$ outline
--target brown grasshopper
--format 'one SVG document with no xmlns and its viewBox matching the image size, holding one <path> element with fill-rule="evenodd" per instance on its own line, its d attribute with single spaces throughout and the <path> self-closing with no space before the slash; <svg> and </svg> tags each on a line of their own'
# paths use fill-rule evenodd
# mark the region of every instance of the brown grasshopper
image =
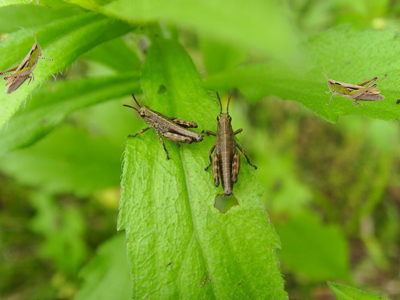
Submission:
<svg viewBox="0 0 400 300">
<path fill-rule="evenodd" d="M 224 195 L 227 196 L 232 194 L 233 184 L 237 182 L 237 177 L 240 167 L 240 156 L 237 150 L 237 148 L 243 153 L 249 165 L 250 165 L 256 169 L 258 168 L 250 162 L 249 158 L 243 148 L 235 140 L 234 136 L 243 131 L 239 129 L 234 132 L 233 131 L 231 123 L 231 117 L 229 114 L 229 105 L 232 94 L 232 92 L 229 97 L 227 107 L 227 113 L 223 113 L 221 101 L 218 92 L 217 95 L 220 106 L 220 113 L 217 118 L 218 123 L 217 128 L 217 133 L 208 130 L 202 131 L 208 135 L 216 136 L 216 144 L 211 149 L 209 153 L 210 164 L 205 168 L 206 172 L 211 165 L 213 173 L 215 186 L 218 187 L 220 182 L 220 178 L 222 178 L 222 184 L 224 191 Z M 215 149 L 214 157 L 211 156 Z"/>
<path fill-rule="evenodd" d="M 330 104 L 333 97 L 338 94 L 344 97 L 352 99 L 353 105 L 359 104 L 363 107 L 363 104 L 358 102 L 359 100 L 370 101 L 376 101 L 381 100 L 385 98 L 383 95 L 379 95 L 380 90 L 374 89 L 377 87 L 377 83 L 370 86 L 370 84 L 378 80 L 378 77 L 375 77 L 370 80 L 354 85 L 333 80 L 328 78 L 327 74 L 325 68 L 323 73 L 327 80 L 329 89 L 326 93 L 328 94 L 332 91 L 332 95 L 329 101 L 326 105 Z"/>
<path fill-rule="evenodd" d="M 7 94 L 9 94 L 16 90 L 29 78 L 28 86 L 34 78 L 33 71 L 37 65 L 39 59 L 46 59 L 51 61 L 55 60 L 42 57 L 42 52 L 41 48 L 37 42 L 35 34 L 34 36 L 35 43 L 29 52 L 19 66 L 13 68 L 0 73 L 0 76 L 7 75 L 10 75 L 3 78 L 7 81 L 6 86 L 8 86 Z"/>
<path fill-rule="evenodd" d="M 169 140 L 175 142 L 179 147 L 179 143 L 185 143 L 200 142 L 203 140 L 203 136 L 201 134 L 191 131 L 185 128 L 196 128 L 198 127 L 196 123 L 180 119 L 167 117 L 153 110 L 146 106 L 141 106 L 138 102 L 133 93 L 132 95 L 134 100 L 139 108 L 134 107 L 129 105 L 123 105 L 129 107 L 137 111 L 144 122 L 146 122 L 149 126 L 141 130 L 137 133 L 133 135 L 129 135 L 128 138 L 135 137 L 153 127 L 154 128 L 159 139 L 162 143 L 168 159 L 169 159 L 169 154 L 164 141 L 160 134 Z"/>
</svg>

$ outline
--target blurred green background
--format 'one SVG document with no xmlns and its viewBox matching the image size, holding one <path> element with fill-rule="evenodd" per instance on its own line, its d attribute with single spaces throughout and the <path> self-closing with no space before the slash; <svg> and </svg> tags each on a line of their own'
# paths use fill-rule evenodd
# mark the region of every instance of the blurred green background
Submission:
<svg viewBox="0 0 400 300">
<path fill-rule="evenodd" d="M 261 199 L 282 243 L 282 249 L 277 251 L 290 299 L 335 299 L 325 281 L 332 280 L 395 299 L 400 299 L 400 131 L 397 123 L 352 116 L 341 117 L 336 124 L 329 123 L 295 101 L 284 101 L 272 95 L 257 102 L 249 102 L 239 90 L 235 90 L 231 112 L 234 128 L 244 128 L 239 139 L 258 169 L 256 174 L 265 191 Z M 53 130 L 37 136 L 22 148 L 4 154 L 0 160 L 0 299 L 88 299 L 84 285 L 106 262 L 101 255 L 110 251 L 104 243 L 115 235 L 120 189 L 121 164 L 126 136 L 140 130 L 145 124 L 121 105 L 132 101 L 128 95 L 80 109 L 70 114 Z M 396 1 L 290 0 L 277 3 L 290 29 L 282 29 L 284 37 L 296 36 L 298 44 L 337 25 L 351 24 L 351 31 L 375 29 L 399 28 L 400 6 Z M 227 42 L 219 38 L 224 32 L 209 36 L 210 28 L 199 32 L 187 20 L 177 24 L 167 18 L 160 18 L 190 54 L 197 69 L 206 82 L 209 76 L 232 70 L 241 65 L 267 61 L 271 58 L 282 59 L 281 52 L 297 60 L 295 51 L 284 42 L 276 47 L 260 44 L 260 48 Z M 82 55 L 57 77 L 57 81 L 115 75 L 117 68 L 124 70 L 125 64 L 118 61 L 114 43 L 124 43 L 136 56 L 130 63 L 139 67 L 145 57 L 148 44 L 145 30 L 138 28 L 116 41 L 112 40 Z M 90 2 L 68 1 L 43 1 L 18 5 L 4 5 L 0 2 L 0 32 L 3 38 L 22 27 L 26 29 L 85 12 L 79 5 L 87 9 Z M 126 280 L 127 271 L 118 269 L 113 279 Z M 50 90 L 55 80 L 50 79 L 41 87 Z M 238 22 L 238 27 L 253 17 L 245 15 Z M 117 237 L 114 243 L 122 249 L 123 237 Z M 321 104 L 327 102 L 329 96 L 321 92 Z M 25 103 L 27 111 L 36 98 L 35 94 L 32 100 Z M 115 263 L 124 266 L 124 258 Z M 275 29 L 279 36 L 281 27 Z M 7 134 L 7 126 L 1 130 Z"/>
</svg>

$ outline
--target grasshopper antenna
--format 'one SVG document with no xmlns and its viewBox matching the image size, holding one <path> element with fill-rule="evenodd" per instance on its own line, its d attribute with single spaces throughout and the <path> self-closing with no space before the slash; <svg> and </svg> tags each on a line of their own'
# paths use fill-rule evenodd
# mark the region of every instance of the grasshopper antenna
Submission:
<svg viewBox="0 0 400 300">
<path fill-rule="evenodd" d="M 31 30 L 31 32 L 34 38 L 35 42 L 36 44 L 37 42 L 37 38 L 35 33 Z"/>
<path fill-rule="evenodd" d="M 219 94 L 220 93 L 216 92 L 219 102 L 220 106 L 220 114 L 222 114 L 222 105 Z"/>
<path fill-rule="evenodd" d="M 141 107 L 141 106 L 138 102 L 133 93 L 132 92 L 132 96 L 134 100 L 138 106 L 140 109 Z"/>
<path fill-rule="evenodd" d="M 123 106 L 131 108 L 137 111 L 139 110 L 135 107 L 129 105 L 123 104 Z"/>
<path fill-rule="evenodd" d="M 325 68 L 323 67 L 324 70 L 323 74 L 326 78 L 328 81 L 329 79 L 326 72 Z"/>
<path fill-rule="evenodd" d="M 231 91 L 228 99 L 227 108 L 227 113 L 229 116 L 229 106 L 232 95 L 232 93 Z"/>
</svg>

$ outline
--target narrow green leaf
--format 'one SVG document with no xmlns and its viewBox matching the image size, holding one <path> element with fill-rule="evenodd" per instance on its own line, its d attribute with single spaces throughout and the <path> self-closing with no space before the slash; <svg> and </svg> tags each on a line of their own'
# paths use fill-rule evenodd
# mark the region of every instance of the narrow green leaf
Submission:
<svg viewBox="0 0 400 300">
<path fill-rule="evenodd" d="M 221 187 L 217 188 L 213 184 L 212 173 L 203 171 L 208 162 L 208 152 L 215 141 L 212 137 L 205 137 L 203 142 L 190 145 L 184 144 L 179 148 L 172 142 L 165 140 L 171 159 L 167 160 L 161 144 L 152 130 L 127 141 L 125 153 L 122 182 L 122 193 L 118 229 L 126 229 L 128 256 L 130 263 L 134 298 L 173 299 L 181 298 L 186 299 L 229 299 L 240 298 L 287 299 L 274 248 L 279 247 L 279 240 L 266 215 L 260 200 L 262 189 L 257 181 L 251 168 L 242 159 L 242 168 L 234 192 L 240 206 L 233 206 L 227 214 L 222 214 L 214 207 L 215 197 L 222 192 Z M 145 96 L 140 102 L 166 115 L 196 121 L 201 129 L 216 130 L 217 103 L 206 92 L 190 58 L 180 45 L 173 41 L 156 38 L 148 51 L 142 74 L 142 89 Z"/>
<path fill-rule="evenodd" d="M 40 60 L 34 72 L 35 80 L 28 85 L 27 83 L 23 84 L 18 90 L 11 94 L 6 94 L 6 86 L 0 87 L 0 129 L 5 124 L 32 92 L 36 88 L 48 77 L 58 72 L 68 66 L 80 55 L 95 46 L 106 41 L 119 36 L 129 31 L 131 27 L 121 22 L 108 19 L 100 15 L 91 13 L 87 13 L 75 17 L 60 19 L 62 20 L 41 26 L 33 30 L 37 35 L 38 42 L 41 46 L 43 50 L 47 49 L 46 57 L 55 59 L 55 61 Z M 0 62 L 0 71 L 14 66 L 21 61 L 29 51 L 34 42 L 31 31 L 26 30 L 21 30 L 12 34 L 0 44 L 0 50 L 4 57 Z"/>
<path fill-rule="evenodd" d="M 368 294 L 359 290 L 355 288 L 335 283 L 331 282 L 327 282 L 333 293 L 334 293 L 338 300 L 356 300 L 354 299 L 361 300 L 389 300 L 388 298 L 384 298 L 374 294 Z"/>
<path fill-rule="evenodd" d="M 96 47 L 87 53 L 82 57 L 87 58 L 92 60 L 97 61 L 117 71 L 124 72 L 130 72 L 138 69 L 140 62 L 139 58 L 136 53 L 133 52 L 124 41 L 122 38 L 118 38 L 102 44 Z"/>
<path fill-rule="evenodd" d="M 31 102 L 23 111 L 10 120 L 3 134 L 0 134 L 0 156 L 11 150 L 23 147 L 30 145 L 47 134 L 63 121 L 67 115 L 74 111 L 99 103 L 113 99 L 139 91 L 138 75 L 134 74 L 129 74 L 102 78 L 93 78 L 69 81 L 64 81 L 49 83 L 33 95 Z"/>
<path fill-rule="evenodd" d="M 13 5 L 30 4 L 36 4 L 38 3 L 34 0 L 33 1 L 27 0 L 0 0 L 0 7 Z"/>
<path fill-rule="evenodd" d="M 22 28 L 29 28 L 52 22 L 67 17 L 86 12 L 82 8 L 73 5 L 67 4 L 67 7 L 57 8 L 52 8 L 39 5 L 16 5 L 1 7 L 0 5 L 0 33 L 8 33 L 19 30 Z M 37 4 L 35 0 L 33 0 L 33 4 Z M 24 1 L 29 4 L 29 0 Z"/>
<path fill-rule="evenodd" d="M 311 38 L 304 46 L 307 57 L 304 64 L 293 67 L 288 67 L 278 63 L 249 65 L 229 72 L 220 73 L 206 79 L 205 86 L 211 89 L 225 90 L 237 87 L 250 101 L 257 101 L 264 97 L 272 95 L 288 100 L 297 101 L 327 120 L 335 123 L 341 115 L 354 115 L 393 121 L 399 120 L 400 105 L 396 105 L 396 101 L 399 97 L 400 89 L 398 83 L 400 79 L 400 64 L 397 58 L 400 50 L 400 41 L 395 30 L 377 31 L 371 30 L 353 33 L 349 33 L 349 27 L 338 27 Z M 378 102 L 360 101 L 364 107 L 354 107 L 349 98 L 345 98 L 338 95 L 333 98 L 331 105 L 326 105 L 330 97 L 325 92 L 329 90 L 325 78 L 322 73 L 324 66 L 330 79 L 353 84 L 357 84 L 378 75 L 377 87 L 386 98 Z M 381 49 L 388 49 L 386 52 Z"/>
<path fill-rule="evenodd" d="M 348 246 L 345 238 L 337 226 L 333 225 L 327 226 L 322 224 L 315 215 L 305 212 L 294 217 L 285 224 L 277 225 L 277 231 L 281 239 L 282 245 L 282 249 L 279 253 L 283 263 L 287 266 L 294 272 L 303 276 L 311 280 L 318 281 L 330 279 L 337 279 L 348 280 L 350 276 L 349 273 L 349 259 Z"/>
<path fill-rule="evenodd" d="M 294 55 L 298 37 L 295 33 L 284 7 L 279 1 L 273 0 L 266 1 L 262 0 L 253 0 L 245 2 L 238 0 L 194 0 L 190 1 L 182 0 L 173 0 L 169 1 L 159 0 L 148 1 L 144 0 L 137 0 L 133 2 L 129 0 L 105 1 L 86 1 L 68 0 L 68 2 L 75 3 L 89 9 L 102 12 L 108 15 L 133 23 L 144 22 L 165 21 L 170 24 L 181 25 L 187 28 L 192 29 L 211 38 L 230 42 L 245 49 L 256 49 L 266 54 L 281 58 Z M 111 2 L 101 7 L 102 2 Z"/>
<path fill-rule="evenodd" d="M 3 156 L 0 160 L 0 170 L 5 174 L 16 179 L 22 183 L 27 185 L 43 187 L 42 189 L 51 193 L 65 193 L 72 192 L 81 196 L 85 196 L 96 190 L 118 186 L 120 175 L 120 161 L 121 151 L 120 147 L 111 144 L 106 140 L 92 137 L 82 130 L 78 130 L 71 126 L 64 125 L 51 133 L 33 146 L 26 149 L 18 150 L 14 151 Z"/>
<path fill-rule="evenodd" d="M 115 236 L 100 246 L 97 254 L 87 266 L 81 271 L 80 276 L 84 281 L 83 287 L 79 290 L 74 299 L 77 300 L 107 300 L 112 299 L 125 300 L 132 299 L 131 294 L 131 283 L 125 247 L 125 238 L 123 234 Z"/>
</svg>

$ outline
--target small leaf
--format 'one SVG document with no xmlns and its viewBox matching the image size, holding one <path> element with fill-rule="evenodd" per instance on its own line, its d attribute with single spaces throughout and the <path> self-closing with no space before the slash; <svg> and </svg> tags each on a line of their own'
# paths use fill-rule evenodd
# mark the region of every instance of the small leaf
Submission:
<svg viewBox="0 0 400 300">
<path fill-rule="evenodd" d="M 69 81 L 51 82 L 35 93 L 30 103 L 26 109 L 11 119 L 6 129 L 0 139 L 0 156 L 11 150 L 23 147 L 30 145 L 47 134 L 63 121 L 67 115 L 76 110 L 92 105 L 116 98 L 135 92 L 139 92 L 138 77 L 136 74 L 130 74 L 100 78 L 94 78 Z"/>
<path fill-rule="evenodd" d="M 212 173 L 203 171 L 208 162 L 208 152 L 215 141 L 212 137 L 205 137 L 203 143 L 183 144 L 179 148 L 172 142 L 165 140 L 171 159 L 167 160 L 161 144 L 153 129 L 127 141 L 125 153 L 122 182 L 122 193 L 118 229 L 126 229 L 128 256 L 130 263 L 134 298 L 173 299 L 179 298 L 188 299 L 227 299 L 242 298 L 287 299 L 274 248 L 279 247 L 279 240 L 260 202 L 261 188 L 251 168 L 242 160 L 242 168 L 234 192 L 240 206 L 233 206 L 227 214 L 222 214 L 214 207 L 215 197 L 223 191 L 213 185 Z M 139 100 L 142 104 L 171 117 L 177 117 L 196 121 L 201 129 L 216 130 L 217 102 L 206 93 L 191 60 L 181 46 L 174 41 L 155 38 L 147 54 L 142 74 L 142 88 L 145 98 Z M 160 85 L 165 87 L 165 93 L 159 93 Z"/>
<path fill-rule="evenodd" d="M 95 46 L 101 43 L 124 34 L 132 28 L 121 22 L 108 19 L 100 15 L 91 13 L 87 13 L 76 17 L 66 18 L 39 27 L 33 30 L 37 35 L 38 42 L 43 49 L 47 49 L 46 57 L 54 59 L 54 61 L 50 61 L 40 60 L 34 71 L 35 80 L 29 84 L 25 83 L 18 90 L 11 94 L 6 94 L 6 87 L 0 88 L 0 128 L 14 115 L 22 103 L 27 100 L 31 92 L 42 82 L 48 77 L 62 70 L 72 63 L 78 56 Z M 25 30 L 21 30 L 12 34 L 0 44 L 0 50 L 3 55 L 0 65 L 0 70 L 4 70 L 14 66 L 22 60 L 31 48 L 34 42 L 31 31 Z"/>
<path fill-rule="evenodd" d="M 334 293 L 338 300 L 386 300 L 384 299 L 389 300 L 388 298 L 384 298 L 377 295 L 372 294 L 368 294 L 359 290 L 355 288 L 335 283 L 331 282 L 327 282 L 333 293 Z"/>
<path fill-rule="evenodd" d="M 310 280 L 318 281 L 330 279 L 338 279 L 349 280 L 349 256 L 347 243 L 345 238 L 337 226 L 333 225 L 327 226 L 322 224 L 314 214 L 304 212 L 292 218 L 288 223 L 276 226 L 277 230 L 282 242 L 282 250 L 279 251 L 283 263 L 296 273 L 306 277 Z"/>
<path fill-rule="evenodd" d="M 107 300 L 112 299 L 125 300 L 132 299 L 131 294 L 131 283 L 125 247 L 125 238 L 123 234 L 115 236 L 100 246 L 97 254 L 87 266 L 83 268 L 79 276 L 84 279 L 84 284 L 75 296 L 74 300 Z"/>
</svg>

